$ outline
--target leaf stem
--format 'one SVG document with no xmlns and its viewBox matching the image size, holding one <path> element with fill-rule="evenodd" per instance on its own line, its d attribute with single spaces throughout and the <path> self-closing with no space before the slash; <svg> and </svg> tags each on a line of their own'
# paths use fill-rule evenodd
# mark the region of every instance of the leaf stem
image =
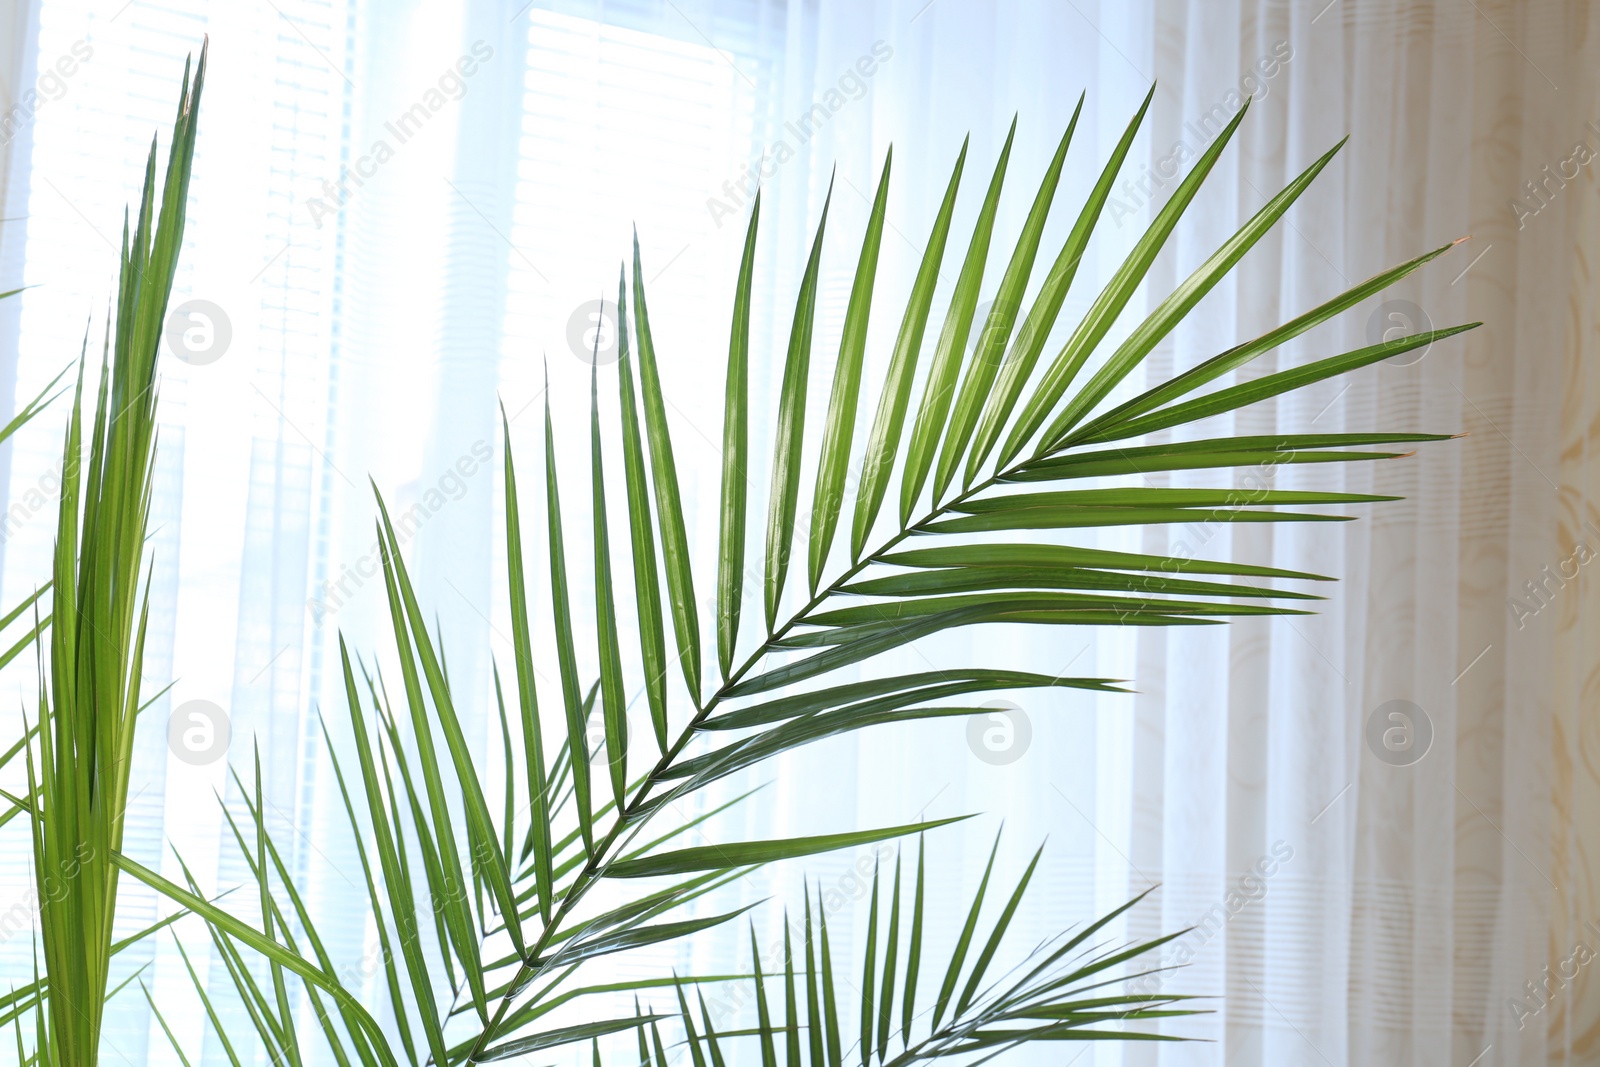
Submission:
<svg viewBox="0 0 1600 1067">
<path fill-rule="evenodd" d="M 694 716 L 648 774 L 627 804 L 620 810 L 606 834 L 597 841 L 586 862 L 564 894 L 551 919 L 532 944 L 492 1016 L 473 1045 L 465 1061 L 472 1064 L 484 1051 L 517 995 L 535 975 L 535 965 L 564 920 L 596 880 L 608 852 L 622 832 L 639 813 L 639 809 L 695 735 L 696 730 L 750 670 L 775 650 L 774 646 L 832 596 L 838 595 L 846 584 L 883 555 L 942 516 L 953 507 L 996 484 L 1037 457 L 1031 457 L 1001 473 L 997 473 L 930 510 L 924 517 L 897 532 L 872 552 L 851 565 L 829 585 L 816 593 L 782 625 L 770 631 L 761 645 L 746 658 L 696 710 Z"/>
</svg>

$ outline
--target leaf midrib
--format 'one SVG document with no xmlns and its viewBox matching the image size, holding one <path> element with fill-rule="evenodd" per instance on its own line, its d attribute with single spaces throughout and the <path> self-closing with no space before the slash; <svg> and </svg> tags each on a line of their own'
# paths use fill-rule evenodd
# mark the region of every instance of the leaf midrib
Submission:
<svg viewBox="0 0 1600 1067">
<path fill-rule="evenodd" d="M 472 1063 L 483 1052 L 509 1009 L 513 997 L 532 975 L 533 966 L 528 959 L 537 961 L 565 918 L 593 884 L 610 848 L 635 816 L 651 790 L 662 784 L 661 777 L 694 736 L 698 727 L 753 667 L 775 650 L 776 644 L 794 628 L 805 624 L 805 618 L 833 596 L 842 592 L 843 586 L 901 542 L 943 516 L 956 505 L 982 493 L 1028 463 L 1037 461 L 1031 456 L 965 490 L 931 510 L 918 521 L 901 529 L 870 553 L 848 567 L 832 583 L 817 592 L 781 626 L 770 630 L 765 639 L 698 707 L 693 717 L 646 776 L 643 783 L 615 818 L 605 836 L 599 840 L 569 889 L 564 893 L 554 915 L 535 940 L 491 1018 L 475 1042 L 465 1062 Z"/>
</svg>

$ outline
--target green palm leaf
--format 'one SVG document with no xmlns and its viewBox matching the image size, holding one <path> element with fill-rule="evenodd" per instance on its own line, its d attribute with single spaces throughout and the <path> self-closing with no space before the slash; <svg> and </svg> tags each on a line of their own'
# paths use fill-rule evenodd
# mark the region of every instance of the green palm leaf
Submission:
<svg viewBox="0 0 1600 1067">
<path fill-rule="evenodd" d="M 775 434 L 772 486 L 770 494 L 764 588 L 767 631 L 775 629 L 779 602 L 785 582 L 793 544 L 803 450 L 803 438 L 811 345 L 822 244 L 833 187 L 831 178 L 800 289 L 791 330 L 779 401 Z"/>
<path fill-rule="evenodd" d="M 1023 309 L 1078 114 L 1060 139 L 1006 255 L 991 314 L 972 336 L 1015 133 L 1014 122 L 982 198 L 931 359 L 920 358 L 966 161 L 965 143 L 936 212 L 878 392 L 864 375 L 891 167 L 887 156 L 856 259 L 820 440 L 808 455 L 804 437 L 828 187 L 797 298 L 771 415 L 750 396 L 759 206 L 752 207 L 734 295 L 726 375 L 715 603 L 716 675 L 707 683 L 684 504 L 662 379 L 699 350 L 651 333 L 639 238 L 621 284 L 617 407 L 642 677 L 631 677 L 614 597 L 599 368 L 590 370 L 590 444 L 598 679 L 580 678 L 548 390 L 544 439 L 549 596 L 566 740 L 548 762 L 541 727 L 513 448 L 507 432 L 504 474 L 516 714 L 499 702 L 505 794 L 491 798 L 476 769 L 436 634 L 429 634 L 386 515 L 379 526 L 405 709 L 392 712 L 381 676 L 361 695 L 343 655 L 351 735 L 362 773 L 348 788 L 329 745 L 386 957 L 384 991 L 406 1059 L 452 1064 L 525 1056 L 580 1043 L 600 1062 L 613 1039 L 650 1067 L 668 1067 L 664 1027 L 696 1067 L 722 1067 L 744 1053 L 767 1067 L 872 1067 L 961 1055 L 978 1061 L 1031 1041 L 1175 1039 L 1166 1022 L 1195 1012 L 1185 998 L 1138 992 L 1127 980 L 1160 972 L 1162 939 L 1122 944 L 1112 931 L 1134 901 L 1076 931 L 1019 951 L 1015 931 L 1041 855 L 1006 885 L 996 844 L 947 957 L 934 959 L 924 834 L 954 819 L 772 840 L 732 838 L 723 820 L 750 792 L 692 811 L 683 802 L 711 784 L 822 739 L 888 724 L 975 714 L 976 695 L 1028 688 L 1123 692 L 1114 681 L 958 664 L 887 677 L 876 657 L 928 636 L 975 625 L 1208 625 L 1239 617 L 1302 614 L 1320 599 L 1298 585 L 1326 578 L 1301 570 L 1096 549 L 1073 543 L 1082 529 L 1216 522 L 1340 521 L 1390 496 L 1260 487 L 1144 485 L 1151 473 L 1396 459 L 1447 435 L 1392 431 L 1133 440 L 1247 406 L 1470 329 L 1453 326 L 1284 368 L 1242 383 L 1212 383 L 1423 267 L 1445 248 L 1379 273 L 1274 329 L 1112 405 L 1152 352 L 1305 194 L 1340 146 L 1318 157 L 1149 312 L 1120 345 L 1103 345 L 1244 119 L 1243 109 L 1202 153 L 1049 362 L 1042 356 L 1152 98 L 1147 96 L 1111 153 L 1024 315 Z M 261 929 L 123 859 L 118 863 L 204 917 L 265 1047 L 291 1061 L 313 1037 L 363 1063 L 401 1059 L 355 1003 L 258 812 L 254 832 L 237 840 L 263 899 Z M 748 907 L 719 901 L 763 865 L 920 835 L 915 875 L 874 873 L 861 960 L 834 951 L 827 911 L 806 887 L 795 935 L 785 925 L 781 962 L 763 957 L 752 933 L 750 975 L 593 978 L 586 967 L 717 933 Z M 766 632 L 754 647 L 741 647 L 752 419 L 775 419 L 761 598 Z M 754 982 L 745 1019 L 712 1017 L 699 983 Z M 643 694 L 658 745 L 652 760 L 628 759 L 627 696 Z M 596 711 L 604 727 L 610 794 L 592 797 L 585 730 Z M 688 707 L 669 723 L 665 620 L 669 616 Z M 785 612 L 785 584 L 802 525 L 807 544 L 804 602 Z M 291 975 L 301 983 L 318 1029 L 297 1035 L 281 989 Z M 852 506 L 847 477 L 859 421 L 874 408 Z M 274 979 L 271 991 L 235 962 L 242 947 L 264 955 Z M 57 571 L 56 618 L 74 618 L 70 572 Z M 852 507 L 846 564 L 833 559 L 844 508 Z M 803 473 L 814 467 L 810 512 L 798 514 Z M 625 1015 L 603 998 L 631 993 L 643 1000 Z M 882 514 L 897 476 L 899 508 Z"/>
<path fill-rule="evenodd" d="M 116 308 L 106 324 L 97 386 L 90 382 L 92 413 L 85 426 L 85 379 L 93 372 L 86 348 L 80 361 L 65 439 L 48 617 L 35 610 L 32 637 L 39 642 L 41 666 L 36 732 L 25 748 L 29 791 L 4 818 L 27 811 L 39 911 L 38 942 L 46 978 L 36 982 L 34 1055 L 39 1063 L 93 1066 L 99 1061 L 101 1028 L 110 987 L 110 962 L 119 946 L 113 934 L 135 723 L 146 703 L 140 694 L 149 603 L 145 554 L 155 440 L 158 349 L 183 233 L 207 51 L 203 46 L 197 66 L 185 69 L 164 179 L 158 183 L 156 142 L 151 140 L 138 212 L 124 218 Z M 0 429 L 0 441 L 12 435 L 53 399 L 61 374 Z M 9 661 L 25 646 L 14 646 L 0 658 Z M 6 618 L 9 623 L 31 605 L 26 603 Z"/>
<path fill-rule="evenodd" d="M 752 207 L 739 275 L 729 349 L 725 404 L 718 593 L 718 658 L 723 677 L 731 670 L 741 613 L 743 590 L 748 464 L 748 372 L 750 309 L 756 238 L 760 212 L 759 192 Z"/>
<path fill-rule="evenodd" d="M 594 838 L 585 714 L 582 704 L 575 652 L 576 641 L 570 606 L 555 440 L 549 398 L 548 371 L 546 367 L 544 430 L 546 481 L 546 505 L 552 602 L 563 705 L 566 716 L 568 746 L 571 756 L 576 810 L 585 847 L 591 850 Z"/>
<path fill-rule="evenodd" d="M 698 617 L 690 567 L 690 555 L 674 457 L 644 293 L 639 243 L 635 234 L 633 291 L 635 332 L 638 348 L 645 425 L 650 447 L 657 511 L 665 556 L 667 579 L 680 660 L 691 699 L 699 705 L 701 661 Z"/>
<path fill-rule="evenodd" d="M 893 149 L 887 153 L 872 208 L 848 302 L 819 458 L 811 518 L 809 545 L 809 573 L 811 593 L 816 594 L 843 503 L 846 476 L 858 404 L 868 325 L 885 216 Z"/>
<path fill-rule="evenodd" d="M 620 808 L 626 791 L 628 734 L 619 637 L 612 588 L 612 579 L 598 390 L 598 358 L 591 365 L 591 462 L 596 613 L 600 671 L 600 693 L 607 757 L 614 802 Z"/>
<path fill-rule="evenodd" d="M 667 670 L 654 534 L 649 505 L 649 493 L 635 397 L 627 327 L 626 270 L 619 278 L 617 310 L 619 357 L 619 409 L 621 418 L 625 476 L 629 506 L 629 523 L 644 685 L 652 724 L 659 750 L 664 753 L 669 743 L 665 687 Z"/>
</svg>

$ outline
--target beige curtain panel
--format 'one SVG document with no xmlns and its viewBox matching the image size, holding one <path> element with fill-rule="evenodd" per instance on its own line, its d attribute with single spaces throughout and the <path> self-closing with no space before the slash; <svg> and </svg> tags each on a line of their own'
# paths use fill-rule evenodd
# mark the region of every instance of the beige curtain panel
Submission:
<svg viewBox="0 0 1600 1067">
<path fill-rule="evenodd" d="M 1588 2 L 1158 2 L 1149 73 L 1163 84 L 1153 163 L 1235 88 L 1263 104 L 1238 163 L 1238 200 L 1196 225 L 1215 241 L 1328 143 L 1351 136 L 1319 199 L 1293 216 L 1273 253 L 1246 263 L 1232 308 L 1213 308 L 1215 329 L 1245 335 L 1389 264 L 1459 238 L 1463 244 L 1363 317 L 1347 316 L 1341 341 L 1479 319 L 1485 327 L 1426 354 L 1240 420 L 1240 427 L 1453 430 L 1466 436 L 1407 461 L 1343 476 L 1407 498 L 1341 530 L 1251 531 L 1235 547 L 1289 561 L 1336 557 L 1344 580 L 1324 615 L 1202 635 L 1153 635 L 1140 657 L 1167 664 L 1166 691 L 1143 699 L 1140 735 L 1161 747 L 1166 803 L 1148 822 L 1167 864 L 1166 927 L 1205 916 L 1191 882 L 1232 881 L 1281 840 L 1295 853 L 1267 883 L 1262 906 L 1231 921 L 1203 966 L 1227 991 L 1210 1052 L 1135 1053 L 1130 1062 L 1463 1065 L 1600 1063 L 1600 717 L 1596 713 L 1600 594 L 1588 565 L 1600 558 L 1596 436 L 1600 405 L 1595 263 L 1600 253 L 1600 7 Z M 1170 357 L 1179 368 L 1211 353 L 1203 325 L 1178 340 Z"/>
</svg>

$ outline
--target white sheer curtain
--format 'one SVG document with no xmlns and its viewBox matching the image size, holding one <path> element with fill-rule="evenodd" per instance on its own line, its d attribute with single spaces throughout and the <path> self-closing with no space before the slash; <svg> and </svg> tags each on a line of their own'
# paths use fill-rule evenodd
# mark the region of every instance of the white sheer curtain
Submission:
<svg viewBox="0 0 1600 1067">
<path fill-rule="evenodd" d="M 157 682 L 228 708 L 241 767 L 259 742 L 272 810 L 339 955 L 360 960 L 370 940 L 316 718 L 344 716 L 336 634 L 371 654 L 388 627 L 372 565 L 370 474 L 396 514 L 420 514 L 407 550 L 492 768 L 490 653 L 506 662 L 497 398 L 531 484 L 541 453 L 545 368 L 568 494 L 586 479 L 587 304 L 610 299 L 636 222 L 705 596 L 714 565 L 722 347 L 754 173 L 763 189 L 752 391 L 771 410 L 796 286 L 835 164 L 813 382 L 827 382 L 868 206 L 891 141 L 896 150 L 866 381 L 876 385 L 954 155 L 971 135 L 955 232 L 964 235 L 1014 114 L 1018 124 L 986 297 L 1080 92 L 1087 93 L 1040 258 L 1053 257 L 1088 186 L 1153 81 L 1153 108 L 1062 314 L 1063 337 L 1175 184 L 1168 159 L 1192 157 L 1250 94 L 1249 115 L 1119 333 L 1316 156 L 1348 133 L 1352 140 L 1285 221 L 1152 357 L 1146 374 L 1161 379 L 1409 257 L 1469 234 L 1472 239 L 1394 290 L 1242 371 L 1249 376 L 1367 343 L 1372 330 L 1483 319 L 1487 326 L 1406 366 L 1383 366 L 1205 426 L 1203 435 L 1379 429 L 1469 433 L 1376 469 L 1286 469 L 1272 484 L 1401 494 L 1344 525 L 1102 533 L 1096 544 L 1262 562 L 1340 576 L 1316 615 L 1195 631 L 975 631 L 900 654 L 906 670 L 953 659 L 1135 680 L 1136 697 L 1025 697 L 1030 740 L 1011 763 L 980 760 L 961 725 L 932 725 L 828 742 L 781 760 L 737 832 L 779 834 L 983 811 L 931 841 L 931 918 L 950 929 L 1003 819 L 999 865 L 1013 875 L 1048 837 L 1021 941 L 1104 911 L 1159 883 L 1119 933 L 1141 937 L 1197 925 L 1168 950 L 1165 989 L 1214 995 L 1215 1014 L 1171 1028 L 1209 1043 L 1065 1050 L 1079 1064 L 1516 1064 L 1589 1062 L 1600 1039 L 1600 997 L 1577 948 L 1600 950 L 1600 895 L 1589 872 L 1595 808 L 1589 583 L 1568 573 L 1582 540 L 1600 552 L 1593 505 L 1595 181 L 1578 143 L 1597 155 L 1596 30 L 1583 3 L 1075 2 L 687 0 L 465 0 L 98 3 L 39 0 L 30 72 L 88 41 L 95 56 L 13 144 L 3 260 L 31 289 L 7 328 L 9 389 L 28 396 L 78 349 L 85 317 L 103 304 L 112 262 L 91 227 L 111 232 L 147 129 L 167 120 L 177 58 L 209 29 L 214 51 L 181 299 L 212 299 L 232 318 L 233 345 L 216 364 L 167 368 Z M 221 763 L 191 768 L 150 738 L 137 836 L 148 860 L 170 839 L 212 886 L 238 881 L 209 792 L 229 789 Z M 807 864 L 842 937 L 864 919 L 868 853 Z M 1433 740 L 1420 761 L 1382 760 L 1366 739 L 1370 718 L 1395 699 L 1420 707 Z M 49 550 L 49 516 L 6 530 L 4 595 L 30 589 Z M 49 470 L 59 438 L 54 423 L 27 431 L 9 458 L 10 506 Z M 107 1035 L 127 1062 L 177 1062 L 132 1001 Z M 147 953 L 159 997 L 195 1004 L 174 953 Z M 800 871 L 784 869 L 739 892 L 796 897 Z M 713 939 L 664 963 L 725 962 L 736 949 Z M 962 247 L 951 248 L 934 314 L 941 315 Z M 182 1037 L 200 1042 L 199 1012 L 175 1012 Z M 752 453 L 770 454 L 765 417 L 753 419 Z M 25 958 L 20 940 L 0 947 L 6 967 Z M 26 843 L 5 842 L 8 872 Z M 25 882 L 5 877 L 6 907 Z"/>
</svg>

